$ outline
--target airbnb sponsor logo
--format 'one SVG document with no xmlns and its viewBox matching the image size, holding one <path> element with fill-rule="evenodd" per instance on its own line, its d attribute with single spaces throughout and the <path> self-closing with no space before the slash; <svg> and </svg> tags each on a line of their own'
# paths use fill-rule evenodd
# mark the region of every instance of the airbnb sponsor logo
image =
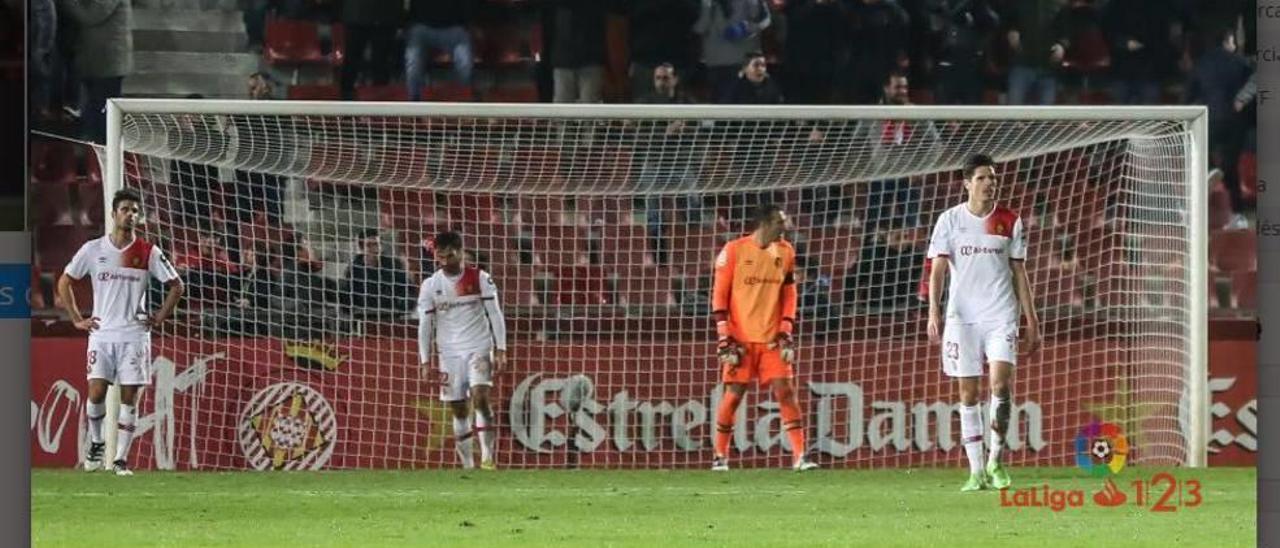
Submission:
<svg viewBox="0 0 1280 548">
<path fill-rule="evenodd" d="M 98 281 L 104 282 L 111 281 L 117 281 L 121 280 L 131 282 L 138 282 L 142 281 L 142 277 L 125 273 L 113 272 L 107 272 L 105 271 L 98 274 Z"/>
<path fill-rule="evenodd" d="M 1000 248 L 968 245 L 960 246 L 960 255 L 965 256 L 990 254 L 991 255 L 1000 255 L 1004 253 L 1004 249 Z"/>
</svg>

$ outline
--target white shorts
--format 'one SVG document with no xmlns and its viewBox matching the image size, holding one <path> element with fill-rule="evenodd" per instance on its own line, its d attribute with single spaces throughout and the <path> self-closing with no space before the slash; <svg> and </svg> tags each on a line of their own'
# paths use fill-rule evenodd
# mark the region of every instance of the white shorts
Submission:
<svg viewBox="0 0 1280 548">
<path fill-rule="evenodd" d="M 969 377 L 982 376 L 984 371 L 984 355 L 987 362 L 1003 361 L 1015 366 L 1017 362 L 1018 322 L 994 322 L 975 324 L 947 324 L 944 328 L 942 353 L 943 369 L 946 375 L 952 377 Z"/>
<path fill-rule="evenodd" d="M 470 386 L 492 386 L 492 359 L 489 351 L 465 353 L 443 354 L 439 356 L 439 370 L 441 374 L 441 383 L 440 400 L 445 402 L 464 401 L 469 398 Z"/>
<path fill-rule="evenodd" d="M 150 384 L 152 367 L 149 341 L 115 342 L 95 341 L 91 339 L 88 346 L 87 357 L 87 378 L 92 379 L 103 379 L 113 384 L 142 386 Z"/>
</svg>

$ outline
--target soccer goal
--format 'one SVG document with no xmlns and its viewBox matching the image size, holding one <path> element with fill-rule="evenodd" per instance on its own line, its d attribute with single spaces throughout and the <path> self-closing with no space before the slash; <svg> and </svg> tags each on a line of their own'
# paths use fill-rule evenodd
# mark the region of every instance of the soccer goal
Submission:
<svg viewBox="0 0 1280 548">
<path fill-rule="evenodd" d="M 494 275 L 507 318 L 511 363 L 496 380 L 500 467 L 696 468 L 709 464 L 720 383 L 708 302 L 714 257 L 724 241 L 749 232 L 747 209 L 762 201 L 779 202 L 792 217 L 800 296 L 798 379 L 812 459 L 830 468 L 957 466 L 964 464 L 954 386 L 941 373 L 940 350 L 925 338 L 925 249 L 936 214 L 964 200 L 960 168 L 969 153 L 984 152 L 999 161 L 999 203 L 1020 213 L 1029 239 L 1028 266 L 1045 339 L 1044 349 L 1016 366 L 1008 460 L 1014 466 L 1071 466 L 1090 449 L 1076 443 L 1092 423 L 1112 423 L 1129 441 L 1129 464 L 1204 466 L 1206 453 L 1208 265 L 1205 109 L 1198 107 L 910 108 L 437 104 L 141 100 L 110 102 L 105 192 L 135 187 L 145 195 L 146 231 L 182 268 L 190 287 L 179 317 L 153 336 L 154 386 L 144 392 L 132 461 L 140 467 L 216 469 L 423 468 L 456 466 L 447 408 L 436 400 L 438 376 L 418 366 L 413 305 L 421 279 L 434 269 L 429 240 L 441 230 L 461 232 L 472 260 Z M 778 466 L 787 460 L 778 410 L 766 391 L 752 390 L 741 407 L 732 444 L 735 466 Z"/>
</svg>

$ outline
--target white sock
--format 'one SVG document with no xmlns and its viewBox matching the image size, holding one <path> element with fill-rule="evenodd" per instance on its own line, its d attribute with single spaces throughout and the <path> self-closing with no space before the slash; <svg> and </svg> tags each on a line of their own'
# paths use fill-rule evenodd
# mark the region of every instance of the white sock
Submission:
<svg viewBox="0 0 1280 548">
<path fill-rule="evenodd" d="M 1001 398 L 993 393 L 989 410 L 990 410 L 993 425 L 999 424 L 1001 430 L 1007 432 L 1009 420 L 1009 415 L 1011 404 L 1008 399 Z M 988 463 L 999 463 L 1004 446 L 1004 435 L 996 431 L 996 428 L 992 428 L 992 441 L 989 452 Z"/>
<path fill-rule="evenodd" d="M 121 404 L 119 410 L 117 439 L 115 460 L 118 461 L 122 460 L 127 461 L 130 446 L 135 428 L 135 411 L 134 406 Z"/>
<path fill-rule="evenodd" d="M 477 412 L 475 415 L 475 430 L 479 438 L 481 450 L 481 454 L 482 462 L 488 462 L 493 460 L 494 456 L 494 442 L 496 437 L 494 432 L 489 428 L 489 420 L 481 413 Z"/>
<path fill-rule="evenodd" d="M 92 443 L 103 443 L 102 428 L 102 422 L 105 416 L 106 407 L 104 403 L 95 404 L 89 401 L 86 405 L 86 413 L 88 424 L 89 438 Z"/>
<path fill-rule="evenodd" d="M 961 404 L 960 411 L 962 442 L 969 461 L 971 474 L 983 473 L 983 427 L 980 406 L 968 406 Z"/>
<path fill-rule="evenodd" d="M 474 468 L 475 465 L 473 457 L 473 435 L 467 418 L 455 418 L 453 420 L 453 428 L 455 435 L 455 449 L 464 468 Z"/>
</svg>

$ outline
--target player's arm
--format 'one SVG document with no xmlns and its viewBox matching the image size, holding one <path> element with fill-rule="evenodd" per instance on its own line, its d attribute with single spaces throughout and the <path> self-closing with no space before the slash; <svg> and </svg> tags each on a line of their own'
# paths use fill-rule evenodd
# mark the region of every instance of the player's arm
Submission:
<svg viewBox="0 0 1280 548">
<path fill-rule="evenodd" d="M 88 273 L 88 264 L 86 248 L 82 246 L 73 257 L 58 280 L 57 287 L 57 292 L 63 307 L 76 328 L 85 331 L 94 331 L 99 327 L 97 318 L 84 318 L 80 313 L 72 285 L 73 281 L 78 281 L 84 278 Z"/>
<path fill-rule="evenodd" d="M 949 258 L 945 256 L 938 256 L 932 258 L 928 292 L 929 308 L 927 330 L 929 341 L 936 343 L 940 339 L 942 324 L 941 296 L 943 284 L 945 283 L 949 268 Z"/>
<path fill-rule="evenodd" d="M 793 335 L 798 305 L 798 292 L 794 274 L 794 257 L 793 255 L 781 287 L 781 302 L 782 316 L 778 330 L 774 337 L 774 347 L 780 349 L 784 362 L 793 363 L 795 353 Z"/>
<path fill-rule="evenodd" d="M 1041 337 L 1037 312 L 1035 308 L 1031 284 L 1025 267 L 1026 249 L 1025 233 L 1020 219 L 1015 223 L 1010 248 L 1010 263 L 1013 276 L 1014 287 L 1021 314 L 1025 318 L 1027 325 L 1021 351 L 1028 354 L 1036 351 L 1041 343 Z"/>
<path fill-rule="evenodd" d="M 1027 326 L 1023 342 L 1024 346 L 1022 353 L 1032 353 L 1039 349 L 1041 342 L 1038 317 L 1035 307 L 1032 290 L 1026 270 L 1024 260 L 1012 259 L 1011 264 L 1013 273 L 1015 290 L 1021 314 L 1025 319 Z"/>
<path fill-rule="evenodd" d="M 76 301 L 75 293 L 72 287 L 73 281 L 77 281 L 83 278 L 73 278 L 68 273 L 64 272 L 60 277 L 57 284 L 57 292 L 60 298 L 64 310 L 76 328 L 85 331 L 95 331 L 98 327 L 98 318 L 91 317 L 87 318 L 82 317 Z"/>
<path fill-rule="evenodd" d="M 501 308 L 496 285 L 489 274 L 481 271 L 481 298 L 489 323 L 495 346 L 492 375 L 496 375 L 500 371 L 506 367 L 507 336 L 504 315 Z"/>
<path fill-rule="evenodd" d="M 730 328 L 730 306 L 734 273 L 733 247 L 731 243 L 727 243 L 722 249 L 716 260 L 715 266 L 712 302 L 712 313 L 718 339 L 717 346 L 717 354 L 720 362 L 733 365 L 737 363 L 741 352 L 741 347 L 737 341 L 733 339 Z"/>
<path fill-rule="evenodd" d="M 156 328 L 169 317 L 175 309 L 185 290 L 184 284 L 173 265 L 159 248 L 154 248 L 151 254 L 149 268 L 152 276 L 166 285 L 167 291 L 166 296 L 159 310 L 148 317 L 145 321 L 149 328 Z"/>
<path fill-rule="evenodd" d="M 419 363 L 425 370 L 429 365 L 431 360 L 434 329 L 435 311 L 431 301 L 429 287 L 431 278 L 429 278 L 421 285 L 417 306 L 419 320 L 418 325 L 418 338 Z"/>
<path fill-rule="evenodd" d="M 941 307 L 942 291 L 949 269 L 949 259 L 951 255 L 950 236 L 946 228 L 947 220 L 945 215 L 939 217 L 931 236 L 927 253 L 927 258 L 931 261 L 930 268 L 928 292 L 928 305 L 927 334 L 930 342 L 937 343 L 941 336 L 943 325 L 943 312 Z"/>
</svg>

